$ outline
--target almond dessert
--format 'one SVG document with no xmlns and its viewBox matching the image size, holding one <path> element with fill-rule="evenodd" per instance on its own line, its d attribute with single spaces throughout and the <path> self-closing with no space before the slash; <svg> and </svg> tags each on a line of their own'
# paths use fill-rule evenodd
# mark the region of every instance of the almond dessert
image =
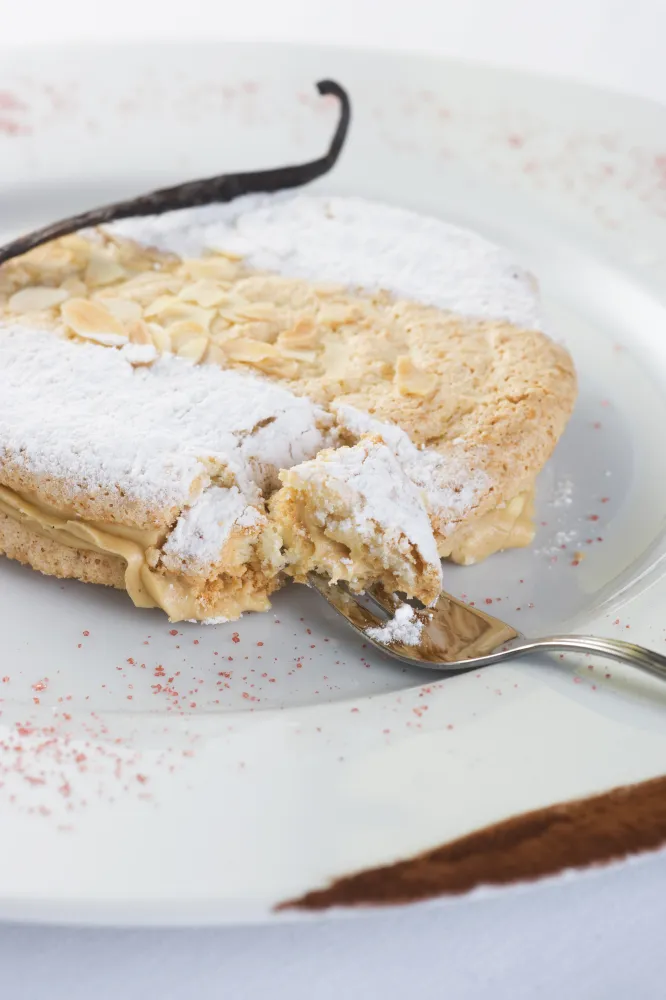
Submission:
<svg viewBox="0 0 666 1000">
<path fill-rule="evenodd" d="M 441 557 L 472 564 L 502 549 L 531 544 L 534 482 L 569 419 L 577 389 L 570 355 L 541 330 L 536 283 L 506 252 L 472 233 L 415 213 L 354 198 L 278 194 L 243 197 L 231 202 L 126 221 L 61 238 L 0 266 L 0 551 L 45 573 L 125 588 L 137 607 L 160 607 L 174 620 L 218 621 L 268 607 L 270 594 L 291 577 L 302 582 L 313 569 L 360 591 L 375 581 L 430 604 L 441 590 Z"/>
</svg>

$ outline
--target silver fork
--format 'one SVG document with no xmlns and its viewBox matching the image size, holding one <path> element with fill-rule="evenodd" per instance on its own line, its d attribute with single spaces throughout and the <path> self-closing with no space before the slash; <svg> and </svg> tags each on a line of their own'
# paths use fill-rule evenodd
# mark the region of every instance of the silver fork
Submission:
<svg viewBox="0 0 666 1000">
<path fill-rule="evenodd" d="M 395 611 L 403 602 L 379 587 L 371 588 L 361 600 L 339 584 L 331 583 L 324 577 L 310 572 L 308 581 L 366 642 L 406 664 L 444 672 L 457 672 L 471 670 L 537 651 L 590 653 L 626 663 L 666 681 L 666 657 L 652 650 L 620 640 L 586 635 L 560 635 L 529 639 L 502 621 L 443 592 L 434 607 L 415 611 L 415 618 L 423 625 L 418 645 L 407 645 L 401 642 L 382 642 L 367 633 L 367 629 L 384 627 Z"/>
</svg>

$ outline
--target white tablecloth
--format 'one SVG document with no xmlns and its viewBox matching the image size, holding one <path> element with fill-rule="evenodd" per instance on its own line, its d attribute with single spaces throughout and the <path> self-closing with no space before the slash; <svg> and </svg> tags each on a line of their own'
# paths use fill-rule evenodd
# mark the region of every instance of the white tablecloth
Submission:
<svg viewBox="0 0 666 1000">
<path fill-rule="evenodd" d="M 263 997 L 314 1000 L 345 998 L 488 1000 L 659 1000 L 666 996 L 664 946 L 666 888 L 654 880 L 650 867 L 642 864 L 461 903 L 452 907 L 423 907 L 348 920 L 264 928 L 182 931 L 109 931 L 14 927 L 0 928 L 0 995 L 14 1000 L 153 1000 L 209 1000 Z M 81 0 L 0 0 L 0 43 L 8 44 L 94 39 L 197 38 L 272 39 L 418 48 L 571 76 L 666 101 L 666 2 L 660 0 L 406 0 L 190 0 L 180 5 L 160 0 L 115 0 L 107 5 Z"/>
</svg>

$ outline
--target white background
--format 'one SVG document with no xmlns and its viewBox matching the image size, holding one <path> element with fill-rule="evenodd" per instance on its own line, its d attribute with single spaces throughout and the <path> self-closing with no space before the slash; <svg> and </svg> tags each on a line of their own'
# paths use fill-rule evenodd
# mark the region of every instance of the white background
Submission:
<svg viewBox="0 0 666 1000">
<path fill-rule="evenodd" d="M 623 869 L 442 908 L 427 907 L 334 923 L 216 931 L 89 931 L 11 927 L 0 928 L 0 995 L 17 1000 L 153 1000 L 242 1000 L 255 997 L 323 1000 L 327 998 L 493 1000 L 661 1000 L 666 995 L 665 966 L 666 887 L 654 882 L 649 865 L 638 863 Z M 0 0 L 0 43 L 25 44 L 94 40 L 189 39 L 268 39 L 422 49 L 572 77 L 666 101 L 666 0 L 423 0 L 186 0 L 114 0 L 110 3 L 69 0 Z"/>
</svg>

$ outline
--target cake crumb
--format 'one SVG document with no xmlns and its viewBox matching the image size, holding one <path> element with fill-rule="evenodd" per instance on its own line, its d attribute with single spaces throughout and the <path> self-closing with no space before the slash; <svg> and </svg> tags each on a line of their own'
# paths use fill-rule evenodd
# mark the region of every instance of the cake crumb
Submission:
<svg viewBox="0 0 666 1000">
<path fill-rule="evenodd" d="M 403 604 L 396 609 L 393 617 L 380 627 L 372 627 L 365 629 L 367 635 L 377 641 L 387 643 L 401 643 L 405 645 L 418 645 L 423 628 L 423 622 L 417 618 L 414 610 L 409 604 Z"/>
</svg>

